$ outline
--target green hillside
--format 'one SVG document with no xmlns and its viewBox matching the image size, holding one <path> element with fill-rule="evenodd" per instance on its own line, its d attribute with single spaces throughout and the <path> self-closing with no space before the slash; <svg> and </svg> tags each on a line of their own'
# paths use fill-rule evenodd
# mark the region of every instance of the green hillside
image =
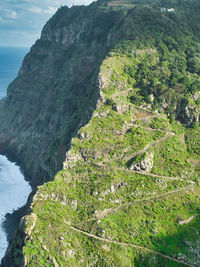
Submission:
<svg viewBox="0 0 200 267">
<path fill-rule="evenodd" d="M 106 58 L 101 67 L 100 76 L 104 83 L 101 89 L 102 95 L 105 101 L 94 113 L 88 125 L 82 128 L 77 137 L 73 139 L 71 149 L 67 154 L 67 159 L 64 165 L 65 169 L 56 175 L 55 181 L 40 187 L 34 199 L 32 212 L 37 215 L 36 225 L 24 249 L 24 253 L 29 266 L 36 266 L 40 263 L 50 264 L 55 260 L 59 266 L 160 266 L 194 266 L 199 263 L 199 238 L 199 215 L 200 199 L 199 174 L 200 158 L 198 141 L 200 136 L 199 127 L 188 128 L 160 112 L 154 113 L 150 110 L 136 106 L 132 101 L 136 88 L 130 86 L 134 78 L 126 72 L 127 66 L 134 66 L 135 56 L 131 57 L 120 51 L 113 52 Z M 135 170 L 134 166 L 145 158 L 147 162 L 153 153 L 153 163 L 149 170 Z M 144 50 L 137 50 L 138 53 L 144 53 Z"/>
<path fill-rule="evenodd" d="M 99 65 L 97 73 L 86 78 L 92 98 L 92 85 L 97 84 L 99 92 L 97 102 L 91 117 L 72 139 L 70 147 L 67 151 L 62 170 L 56 174 L 54 180 L 38 187 L 29 209 L 29 214 L 22 219 L 19 228 L 11 242 L 2 266 L 55 266 L 161 266 L 200 266 L 200 93 L 200 45 L 199 26 L 197 22 L 200 7 L 198 1 L 166 1 L 140 4 L 128 9 L 121 7 L 116 9 L 99 2 L 86 8 L 92 17 L 92 8 L 100 18 L 109 17 L 108 37 L 102 36 L 103 23 L 99 24 L 95 15 L 92 19 L 96 28 L 95 35 L 107 45 L 100 47 L 105 55 Z M 52 31 L 56 31 L 67 17 L 64 8 L 59 11 L 62 16 L 54 18 L 57 26 Z M 87 45 L 92 47 L 92 53 L 96 53 L 92 38 L 87 38 Z M 161 7 L 174 8 L 175 12 L 161 12 Z M 10 86 L 9 97 L 17 90 Z M 82 60 L 79 69 L 88 68 Z M 90 23 L 85 23 L 85 29 L 90 29 Z M 64 127 L 62 139 L 67 131 Z M 66 48 L 73 52 L 73 46 Z M 194 11 L 191 16 L 188 15 L 190 10 Z M 82 114 L 79 106 L 77 114 Z M 86 35 L 82 32 L 81 39 Z M 79 10 L 74 16 L 78 17 Z"/>
</svg>

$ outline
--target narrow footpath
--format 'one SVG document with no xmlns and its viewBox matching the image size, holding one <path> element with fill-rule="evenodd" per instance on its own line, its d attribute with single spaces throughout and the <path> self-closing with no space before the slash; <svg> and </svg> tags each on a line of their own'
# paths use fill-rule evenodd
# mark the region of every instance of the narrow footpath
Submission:
<svg viewBox="0 0 200 267">
<path fill-rule="evenodd" d="M 102 214 L 97 214 L 96 216 L 85 221 L 83 223 L 97 220 L 102 219 L 115 212 L 119 210 L 135 204 L 135 203 L 157 199 L 166 197 L 172 194 L 175 194 L 179 192 L 185 191 L 192 190 L 195 185 L 195 181 L 188 180 L 181 177 L 175 177 L 163 176 L 151 173 L 140 171 L 128 170 L 135 173 L 167 180 L 176 180 L 183 181 L 189 183 L 188 186 L 169 191 L 169 192 L 157 195 L 153 194 L 149 197 L 138 199 L 134 201 L 121 205 L 116 208 L 111 208 L 106 211 L 107 212 L 103 211 Z M 89 237 L 105 242 L 133 248 L 144 250 L 167 259 L 185 266 L 196 267 L 193 265 L 162 253 L 139 245 L 120 242 L 113 240 L 106 239 L 87 232 L 75 226 L 71 226 L 71 229 L 75 231 L 83 234 Z M 142 118 L 131 121 L 131 125 L 129 126 L 135 127 L 139 127 L 150 130 L 154 131 L 158 130 L 166 133 L 166 136 L 159 139 L 151 143 L 143 149 L 134 153 L 134 154 L 126 156 L 123 159 L 127 161 L 136 156 L 138 156 L 146 152 L 151 148 L 162 142 L 175 135 L 175 133 L 163 130 L 155 129 L 134 125 L 135 122 L 153 118 L 161 116 L 157 114 L 153 114 Z M 141 110 L 151 112 L 151 111 L 145 109 L 139 108 Z M 125 170 L 125 168 L 118 168 L 122 170 Z"/>
</svg>

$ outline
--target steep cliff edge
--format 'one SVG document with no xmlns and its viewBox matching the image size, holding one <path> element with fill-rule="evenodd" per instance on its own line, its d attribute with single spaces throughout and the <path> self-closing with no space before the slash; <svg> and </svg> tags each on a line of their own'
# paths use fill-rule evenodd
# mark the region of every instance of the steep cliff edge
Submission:
<svg viewBox="0 0 200 267">
<path fill-rule="evenodd" d="M 122 12 L 117 12 L 105 13 L 94 4 L 89 7 L 73 7 L 70 9 L 66 7 L 61 8 L 46 25 L 43 30 L 40 38 L 25 57 L 23 64 L 15 81 L 9 86 L 7 98 L 0 103 L 0 153 L 5 154 L 17 161 L 22 167 L 33 186 L 40 184 L 52 178 L 57 171 L 61 169 L 66 149 L 70 146 L 70 141 L 80 127 L 88 121 L 96 105 L 98 94 L 97 76 L 99 71 L 99 67 L 113 41 L 107 39 L 111 30 L 119 20 Z"/>
<path fill-rule="evenodd" d="M 30 206 L 28 215 L 23 218 L 10 244 L 1 266 L 185 266 L 200 266 L 200 210 L 200 183 L 199 179 L 200 154 L 199 101 L 200 47 L 198 30 L 191 20 L 180 21 L 184 7 L 177 0 L 176 14 L 160 12 L 160 5 L 112 8 L 96 3 L 88 7 L 61 8 L 44 28 L 42 36 L 25 59 L 17 80 L 9 87 L 8 98 L 1 103 L 2 114 L 6 116 L 1 125 L 2 151 L 21 158 L 28 173 L 33 169 L 32 184 L 37 184 L 45 181 L 40 173 L 47 173 L 46 180 L 58 170 L 63 162 L 63 170 L 56 174 L 54 181 L 39 186 Z M 197 1 L 190 1 L 187 7 L 192 9 L 194 3 L 199 7 Z M 29 80 L 31 90 L 25 90 Z M 31 161 L 33 154 L 37 158 Z"/>
<path fill-rule="evenodd" d="M 197 104 L 200 98 L 199 94 L 194 95 L 200 83 L 197 75 L 199 71 L 199 45 L 191 35 L 199 37 L 198 28 L 193 29 L 195 22 L 190 27 L 191 20 L 181 21 L 181 12 L 176 14 L 163 14 L 156 8 L 141 6 L 129 9 L 118 9 L 101 6 L 101 1 L 88 7 L 61 8 L 45 26 L 39 39 L 25 58 L 18 76 L 8 88 L 8 97 L 0 102 L 0 153 L 5 154 L 18 162 L 33 186 L 40 184 L 53 178 L 56 172 L 61 169 L 66 149 L 70 148 L 70 141 L 80 127 L 88 121 L 95 107 L 99 94 L 97 79 L 102 60 L 116 44 L 125 40 L 135 40 L 136 46 L 140 43 L 153 49 L 134 71 L 128 67 L 126 71 L 131 75 L 137 74 L 134 86 L 141 89 L 133 98 L 136 104 L 146 101 L 150 102 L 152 97 L 153 106 L 166 112 L 172 113 L 182 121 L 190 125 L 195 121 L 199 121 L 199 108 Z M 148 72 L 143 75 L 145 68 L 149 68 L 149 72 L 153 72 L 152 78 Z M 165 64 L 164 58 L 170 53 L 169 62 Z M 163 52 L 162 65 L 158 62 Z M 160 54 L 156 53 L 157 46 L 159 46 Z M 195 19 L 196 10 L 193 14 Z M 191 5 L 190 10 L 194 11 Z M 170 37 L 166 38 L 169 32 Z M 167 48 L 168 53 L 164 54 Z M 194 51 L 193 46 L 197 46 Z"/>
</svg>

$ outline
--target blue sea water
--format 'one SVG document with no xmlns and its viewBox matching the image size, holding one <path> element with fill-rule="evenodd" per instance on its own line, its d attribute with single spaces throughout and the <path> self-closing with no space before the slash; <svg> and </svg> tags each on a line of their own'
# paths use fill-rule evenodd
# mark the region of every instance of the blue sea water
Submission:
<svg viewBox="0 0 200 267">
<path fill-rule="evenodd" d="M 22 63 L 22 61 L 25 55 L 28 51 L 28 49 L 26 48 L 12 48 L 0 47 L 0 99 L 6 96 L 6 91 L 9 84 L 12 80 L 14 80 L 17 75 L 19 70 Z"/>
<path fill-rule="evenodd" d="M 0 262 L 5 253 L 8 244 L 7 240 L 7 236 L 5 230 L 2 225 L 2 223 L 5 219 L 5 215 L 8 213 L 11 213 L 21 207 L 24 206 L 31 191 L 31 187 L 27 181 L 25 181 L 24 177 L 21 172 L 19 167 L 15 165 L 16 164 L 11 162 L 4 156 L 0 155 Z M 9 83 L 16 77 L 22 62 L 24 56 L 29 50 L 25 48 L 0 48 L 0 100 L 6 96 L 6 90 Z"/>
</svg>

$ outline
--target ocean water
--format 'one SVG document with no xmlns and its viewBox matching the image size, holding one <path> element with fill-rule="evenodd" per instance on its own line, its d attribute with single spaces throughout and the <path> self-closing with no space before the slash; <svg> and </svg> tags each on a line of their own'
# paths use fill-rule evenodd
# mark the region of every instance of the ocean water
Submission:
<svg viewBox="0 0 200 267">
<path fill-rule="evenodd" d="M 4 255 L 8 244 L 7 235 L 4 228 L 2 224 L 5 220 L 5 216 L 7 213 L 11 213 L 15 210 L 19 209 L 20 207 L 24 206 L 31 191 L 31 187 L 27 181 L 25 181 L 24 177 L 20 170 L 20 168 L 13 163 L 9 161 L 5 156 L 0 155 L 0 262 Z M 28 50 L 23 48 L 0 48 L 0 100 L 6 96 L 6 90 L 9 83 L 16 77 L 24 56 Z"/>
<path fill-rule="evenodd" d="M 10 48 L 0 47 L 0 99 L 1 99 L 6 96 L 6 91 L 9 84 L 17 75 L 23 59 L 28 50 L 27 48 Z"/>
</svg>

